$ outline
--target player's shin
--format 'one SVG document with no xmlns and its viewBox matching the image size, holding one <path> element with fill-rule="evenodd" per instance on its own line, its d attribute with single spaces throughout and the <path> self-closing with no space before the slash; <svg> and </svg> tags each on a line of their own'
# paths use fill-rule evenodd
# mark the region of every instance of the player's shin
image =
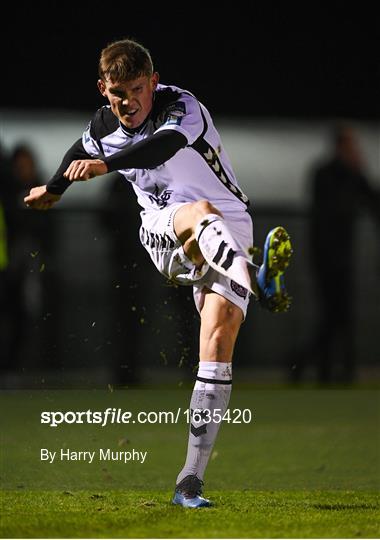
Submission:
<svg viewBox="0 0 380 540">
<path fill-rule="evenodd" d="M 202 218 L 196 227 L 195 232 L 195 236 L 202 254 L 209 265 L 214 269 L 223 275 L 231 279 L 247 289 L 252 293 L 257 295 L 256 277 L 257 267 L 252 262 L 249 257 L 236 242 L 231 233 L 225 220 L 220 216 L 216 214 L 208 214 Z"/>
<path fill-rule="evenodd" d="M 190 402 L 191 416 L 187 455 L 185 464 L 177 478 L 177 485 L 185 478 L 190 475 L 194 475 L 203 480 L 204 473 L 208 462 L 224 415 L 227 409 L 230 397 L 232 385 L 232 364 L 220 362 L 200 362 L 196 381 Z"/>
</svg>

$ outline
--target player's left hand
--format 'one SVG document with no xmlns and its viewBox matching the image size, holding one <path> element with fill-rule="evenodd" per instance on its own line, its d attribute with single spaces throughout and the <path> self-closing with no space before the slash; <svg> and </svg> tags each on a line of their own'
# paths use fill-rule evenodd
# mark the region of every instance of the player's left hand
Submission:
<svg viewBox="0 0 380 540">
<path fill-rule="evenodd" d="M 106 174 L 108 171 L 107 165 L 103 161 L 99 159 L 78 160 L 72 161 L 67 169 L 64 174 L 64 177 L 71 181 L 84 181 L 100 175 Z"/>
<path fill-rule="evenodd" d="M 24 198 L 24 201 L 27 206 L 33 209 L 42 210 L 48 210 L 56 203 L 61 199 L 60 195 L 49 193 L 46 188 L 46 184 L 42 186 L 38 186 L 31 189 L 29 195 Z"/>
</svg>

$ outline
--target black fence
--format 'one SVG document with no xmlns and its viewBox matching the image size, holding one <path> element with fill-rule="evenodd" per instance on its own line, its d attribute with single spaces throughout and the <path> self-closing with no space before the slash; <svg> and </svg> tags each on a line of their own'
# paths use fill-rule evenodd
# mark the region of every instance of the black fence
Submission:
<svg viewBox="0 0 380 540">
<path fill-rule="evenodd" d="M 110 385 L 173 381 L 179 385 L 192 379 L 198 356 L 198 342 L 199 318 L 193 303 L 191 287 L 176 288 L 168 285 L 165 280 L 156 270 L 138 241 L 138 216 L 126 210 L 116 215 L 103 209 L 66 207 L 46 212 L 22 211 L 23 226 L 10 250 L 12 255 L 9 268 L 2 272 L 1 347 L 3 382 L 4 386 L 21 385 L 73 386 Z M 235 350 L 235 374 L 245 380 L 260 380 L 266 375 L 270 381 L 315 381 L 318 374 L 316 344 L 319 315 L 319 300 L 311 262 L 312 246 L 309 239 L 308 213 L 292 209 L 255 207 L 254 212 L 255 245 L 262 246 L 269 229 L 279 224 L 284 225 L 291 234 L 294 254 L 287 276 L 287 286 L 293 299 L 292 308 L 287 314 L 270 314 L 252 301 Z M 355 287 L 347 292 L 351 300 L 354 316 L 352 347 L 354 351 L 351 378 L 361 376 L 367 370 L 374 371 L 380 357 L 379 332 L 380 310 L 380 289 L 378 285 L 380 269 L 379 243 L 374 225 L 362 216 L 356 227 L 354 259 L 346 262 L 354 270 Z M 345 364 L 337 342 L 333 357 L 332 380 L 344 380 Z M 344 256 L 336 246 L 336 257 Z"/>
</svg>

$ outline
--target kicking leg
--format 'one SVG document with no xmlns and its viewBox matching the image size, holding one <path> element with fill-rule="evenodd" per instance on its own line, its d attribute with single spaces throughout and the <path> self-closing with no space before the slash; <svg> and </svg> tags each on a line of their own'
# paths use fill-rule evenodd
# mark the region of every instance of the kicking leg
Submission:
<svg viewBox="0 0 380 540">
<path fill-rule="evenodd" d="M 192 412 L 191 416 L 188 447 L 185 465 L 177 477 L 177 483 L 173 503 L 188 507 L 196 507 L 209 506 L 210 502 L 202 497 L 203 476 L 213 448 L 219 429 L 221 420 L 227 409 L 230 397 L 232 385 L 232 356 L 235 343 L 243 317 L 241 309 L 223 297 L 212 291 L 207 291 L 201 314 L 200 347 L 200 362 L 196 381 L 191 399 L 190 408 Z"/>
<path fill-rule="evenodd" d="M 205 260 L 215 270 L 238 283 L 257 296 L 256 278 L 257 266 L 253 264 L 248 254 L 244 252 L 233 237 L 220 211 L 208 201 L 202 200 L 181 207 L 175 215 L 174 222 L 175 231 L 184 248 L 186 254 L 196 265 L 202 265 Z"/>
<path fill-rule="evenodd" d="M 292 251 L 289 235 L 283 227 L 276 227 L 268 233 L 264 247 L 264 257 L 263 264 L 259 267 L 253 264 L 249 256 L 235 240 L 219 210 L 206 200 L 182 206 L 175 215 L 174 222 L 175 231 L 184 248 L 186 255 L 196 264 L 201 266 L 205 260 L 215 270 L 246 288 L 258 298 L 262 306 L 272 312 L 287 311 L 290 305 L 290 298 L 286 292 L 283 274 L 289 263 Z"/>
</svg>

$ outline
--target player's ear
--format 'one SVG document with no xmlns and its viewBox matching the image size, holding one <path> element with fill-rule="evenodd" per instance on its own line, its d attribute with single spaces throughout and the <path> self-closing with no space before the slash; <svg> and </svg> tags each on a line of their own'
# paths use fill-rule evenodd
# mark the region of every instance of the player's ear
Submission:
<svg viewBox="0 0 380 540">
<path fill-rule="evenodd" d="M 155 91 L 157 87 L 159 80 L 159 74 L 158 72 L 154 72 L 151 78 L 152 90 Z"/>
<path fill-rule="evenodd" d="M 101 79 L 100 78 L 97 82 L 97 85 L 100 92 L 103 96 L 106 96 L 105 91 L 106 93 L 106 86 L 103 80 Z"/>
</svg>

